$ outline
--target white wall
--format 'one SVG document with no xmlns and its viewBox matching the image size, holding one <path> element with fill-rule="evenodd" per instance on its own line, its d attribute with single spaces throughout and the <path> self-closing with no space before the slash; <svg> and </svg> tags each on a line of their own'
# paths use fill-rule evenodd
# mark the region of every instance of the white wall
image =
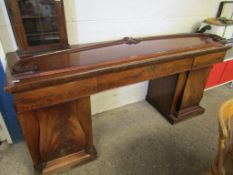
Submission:
<svg viewBox="0 0 233 175">
<path fill-rule="evenodd" d="M 202 20 L 208 17 L 212 17 L 216 15 L 216 11 L 218 4 L 218 0 L 65 0 L 65 9 L 67 21 L 67 25 L 69 38 L 69 42 L 73 44 L 80 43 L 88 43 L 90 42 L 117 39 L 127 36 L 136 36 L 153 35 L 186 32 L 191 32 L 196 25 Z"/>
<path fill-rule="evenodd" d="M 156 35 L 176 33 L 192 32 L 204 18 L 215 17 L 218 8 L 219 0 L 64 0 L 67 25 L 68 39 L 70 44 L 78 44 L 87 43 L 117 39 L 120 39 L 126 36 L 141 36 Z M 93 114 L 101 112 L 145 99 L 148 82 L 143 82 L 141 83 L 104 92 L 92 96 L 91 98 Z M 11 29 L 9 25 L 9 21 L 6 16 L 5 9 L 3 6 L 3 0 L 0 0 L 1 4 L 0 13 L 0 38 L 3 42 L 3 47 L 6 52 L 15 50 L 15 42 L 12 36 Z"/>
<path fill-rule="evenodd" d="M 4 50 L 2 46 L 1 39 L 0 41 L 0 63 L 2 64 L 4 71 L 6 69 L 6 65 L 5 54 Z"/>
<path fill-rule="evenodd" d="M 6 65 L 5 57 L 5 53 L 16 50 L 16 46 L 14 37 L 12 31 L 10 23 L 7 12 L 5 7 L 4 0 L 0 0 L 0 60 L 2 64 L 4 69 L 5 69 Z"/>
<path fill-rule="evenodd" d="M 8 15 L 6 10 L 6 6 L 5 5 L 4 0 L 0 0 L 0 41 L 2 42 L 2 46 L 5 53 L 15 51 L 17 48 L 16 44 L 12 30 Z"/>
</svg>

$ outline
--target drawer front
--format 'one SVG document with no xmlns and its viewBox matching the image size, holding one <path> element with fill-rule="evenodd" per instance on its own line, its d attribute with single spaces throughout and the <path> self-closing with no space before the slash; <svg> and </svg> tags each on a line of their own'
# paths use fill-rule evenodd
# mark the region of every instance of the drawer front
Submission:
<svg viewBox="0 0 233 175">
<path fill-rule="evenodd" d="M 59 85 L 43 88 L 17 93 L 14 96 L 15 105 L 18 113 L 50 106 L 57 104 L 71 101 L 86 96 L 105 90 L 126 85 L 148 80 L 154 79 L 190 70 L 193 62 L 193 58 L 184 58 L 184 59 L 172 61 L 161 63 L 157 63 L 147 66 L 120 71 L 109 73 L 86 79 L 76 81 Z"/>
<path fill-rule="evenodd" d="M 217 53 L 211 54 L 201 56 L 195 57 L 193 65 L 193 68 L 202 67 L 208 66 L 219 62 L 222 62 L 225 56 L 225 52 L 221 52 Z"/>
<path fill-rule="evenodd" d="M 22 112 L 36 109 L 54 105 L 57 104 L 70 101 L 77 99 L 81 97 L 87 96 L 96 92 L 97 91 L 96 84 L 96 80 L 93 78 L 88 78 L 90 79 L 86 79 L 68 83 L 55 86 L 45 87 L 47 88 L 36 89 L 31 91 L 27 91 L 19 93 L 14 94 L 14 100 L 17 112 Z"/>
<path fill-rule="evenodd" d="M 162 63 L 158 63 L 138 68 L 135 68 L 123 71 L 111 73 L 103 75 L 97 77 L 98 89 L 98 91 L 100 91 L 118 87 L 143 81 L 148 80 L 154 79 L 186 71 L 191 69 L 193 58 L 188 58 L 184 59 Z"/>
</svg>

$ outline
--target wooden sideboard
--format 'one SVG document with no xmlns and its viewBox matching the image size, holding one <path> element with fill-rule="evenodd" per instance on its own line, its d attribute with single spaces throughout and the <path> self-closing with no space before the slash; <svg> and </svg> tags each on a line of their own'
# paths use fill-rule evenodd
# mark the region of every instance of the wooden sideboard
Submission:
<svg viewBox="0 0 233 175">
<path fill-rule="evenodd" d="M 90 160 L 96 157 L 96 153 L 93 142 L 91 112 L 90 95 L 106 90 L 139 82 L 149 80 L 148 92 L 146 99 L 150 104 L 160 111 L 162 115 L 168 119 L 172 124 L 199 114 L 203 113 L 204 109 L 199 105 L 210 69 L 213 64 L 223 61 L 226 52 L 230 47 L 220 38 L 214 35 L 204 34 L 180 34 L 178 35 L 161 36 L 142 38 L 126 38 L 116 41 L 80 46 L 73 46 L 69 49 L 59 51 L 42 55 L 37 55 L 21 59 L 14 53 L 7 53 L 7 59 L 8 65 L 5 90 L 13 94 L 16 112 L 20 124 L 36 170 L 40 173 L 47 174 Z"/>
</svg>

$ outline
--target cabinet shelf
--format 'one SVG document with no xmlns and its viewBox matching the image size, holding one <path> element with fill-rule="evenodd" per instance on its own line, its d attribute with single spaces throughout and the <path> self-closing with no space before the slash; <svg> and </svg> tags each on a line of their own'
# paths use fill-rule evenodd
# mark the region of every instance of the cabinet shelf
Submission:
<svg viewBox="0 0 233 175">
<path fill-rule="evenodd" d="M 30 15 L 26 15 L 22 16 L 23 21 L 24 20 L 31 19 L 35 19 L 48 18 L 57 18 L 57 16 L 55 15 L 44 16 Z"/>
<path fill-rule="evenodd" d="M 35 33 L 27 33 L 25 34 L 29 37 L 37 36 L 50 35 L 59 35 L 59 32 L 44 32 L 38 33 L 39 32 Z"/>
</svg>

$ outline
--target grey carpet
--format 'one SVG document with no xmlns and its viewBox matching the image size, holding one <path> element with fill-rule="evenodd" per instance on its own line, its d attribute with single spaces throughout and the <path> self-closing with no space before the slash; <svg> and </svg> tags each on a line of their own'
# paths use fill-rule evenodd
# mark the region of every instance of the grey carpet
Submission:
<svg viewBox="0 0 233 175">
<path fill-rule="evenodd" d="M 230 98 L 233 98 L 233 89 L 229 89 L 226 85 L 205 92 L 201 105 L 207 109 L 204 114 L 173 126 L 168 123 L 158 112 L 145 101 L 139 102 L 93 116 L 94 141 L 98 154 L 98 159 L 87 164 L 75 168 L 59 174 L 66 175 L 200 175 L 208 169 L 211 162 L 216 154 L 217 148 L 218 133 L 217 116 L 217 112 L 221 103 Z M 32 163 L 28 151 L 24 142 L 22 142 L 3 149 L 0 148 L 0 175 L 33 175 Z"/>
</svg>

